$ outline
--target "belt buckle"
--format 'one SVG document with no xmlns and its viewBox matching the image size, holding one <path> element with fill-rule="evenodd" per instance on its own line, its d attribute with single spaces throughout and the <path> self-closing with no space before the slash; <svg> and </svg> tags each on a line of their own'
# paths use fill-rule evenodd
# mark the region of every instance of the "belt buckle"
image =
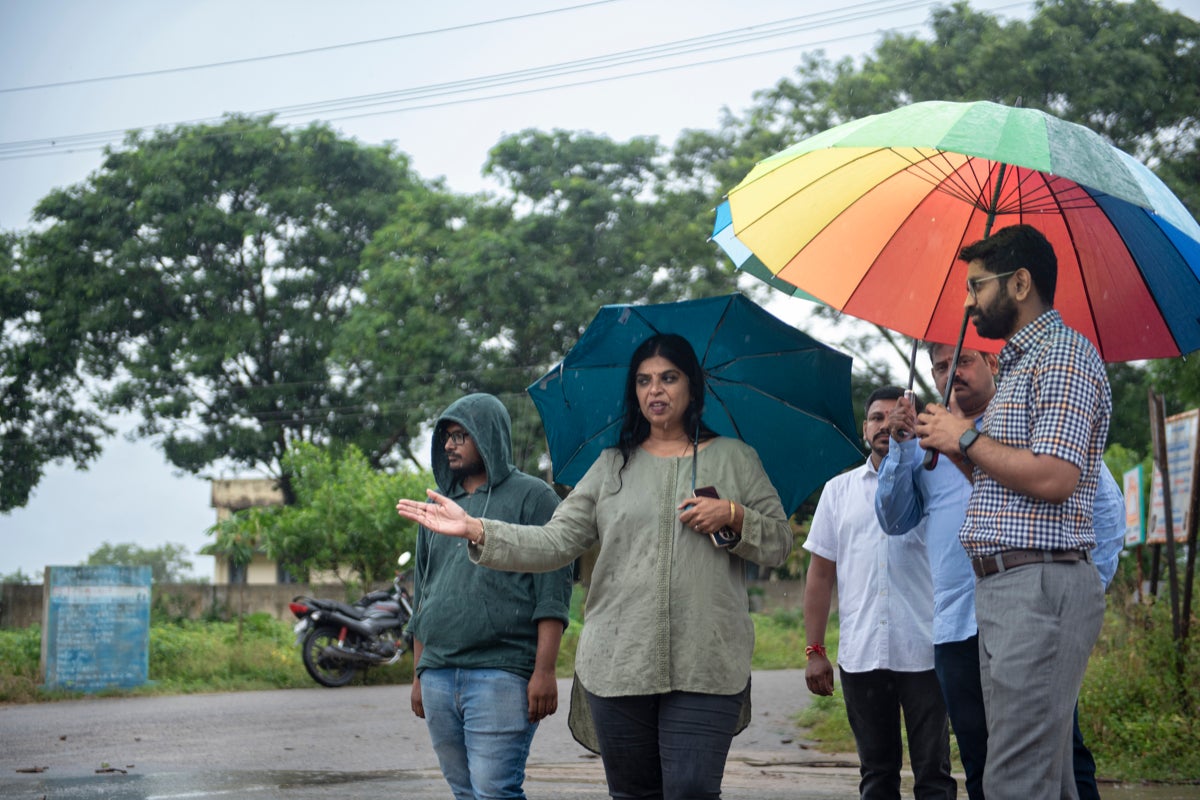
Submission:
<svg viewBox="0 0 1200 800">
<path fill-rule="evenodd" d="M 979 578 L 985 577 L 999 571 L 1003 571 L 1004 567 L 1002 562 L 998 560 L 999 553 L 982 556 L 978 556 L 971 559 L 974 571 Z"/>
</svg>

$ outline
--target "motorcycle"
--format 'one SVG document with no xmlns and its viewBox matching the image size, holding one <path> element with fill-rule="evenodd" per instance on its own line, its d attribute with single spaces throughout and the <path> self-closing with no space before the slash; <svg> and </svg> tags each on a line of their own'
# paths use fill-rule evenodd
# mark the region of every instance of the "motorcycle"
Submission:
<svg viewBox="0 0 1200 800">
<path fill-rule="evenodd" d="M 296 643 L 302 646 L 302 660 L 307 671 L 316 682 L 327 687 L 341 687 L 352 681 L 357 673 L 373 666 L 383 666 L 397 663 L 411 646 L 413 636 L 404 629 L 413 613 L 411 596 L 402 583 L 408 573 L 397 571 L 392 589 L 369 592 L 353 604 L 298 595 L 288 606 L 298 620 L 294 628 Z M 412 556 L 406 551 L 397 561 L 402 569 Z"/>
</svg>

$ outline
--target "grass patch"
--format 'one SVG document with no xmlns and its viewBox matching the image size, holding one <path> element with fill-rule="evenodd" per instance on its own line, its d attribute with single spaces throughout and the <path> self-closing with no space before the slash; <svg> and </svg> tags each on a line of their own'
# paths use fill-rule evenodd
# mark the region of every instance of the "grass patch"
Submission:
<svg viewBox="0 0 1200 800">
<path fill-rule="evenodd" d="M 152 622 L 150 629 L 149 683 L 137 688 L 104 690 L 94 696 L 140 696 L 313 687 L 317 685 L 305 671 L 290 623 L 277 620 L 266 614 L 255 614 L 244 617 L 240 637 L 237 623 L 204 621 Z M 0 630 L 0 661 L 6 665 L 0 676 L 0 703 L 25 703 L 79 698 L 79 693 L 43 690 L 39 670 L 41 628 L 37 626 L 19 630 Z M 366 685 L 403 684 L 412 682 L 412 657 L 406 657 L 394 665 L 369 669 L 357 682 Z"/>
<path fill-rule="evenodd" d="M 796 721 L 799 726 L 807 730 L 807 737 L 819 744 L 822 751 L 829 752 L 852 753 L 856 751 L 855 741 L 848 722 L 843 697 L 837 685 L 832 696 L 815 696 L 811 704 L 797 715 Z"/>
<path fill-rule="evenodd" d="M 783 610 L 768 614 L 752 614 L 755 628 L 755 649 L 752 661 L 752 669 L 803 669 L 806 664 L 803 620 L 801 612 Z"/>
<path fill-rule="evenodd" d="M 37 685 L 42 681 L 39 671 L 41 628 L 35 625 L 25 629 L 9 630 L 0 630 L 0 664 L 5 665 L 0 671 L 0 703 L 31 702 L 36 699 L 40 691 Z"/>
</svg>

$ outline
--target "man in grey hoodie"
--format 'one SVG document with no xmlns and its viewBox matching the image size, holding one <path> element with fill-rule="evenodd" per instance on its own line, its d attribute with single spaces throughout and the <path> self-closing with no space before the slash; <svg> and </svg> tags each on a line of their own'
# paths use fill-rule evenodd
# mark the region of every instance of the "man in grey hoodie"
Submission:
<svg viewBox="0 0 1200 800">
<path fill-rule="evenodd" d="M 522 798 L 526 759 L 538 721 L 558 710 L 555 664 L 563 631 L 567 624 L 573 576 L 569 567 L 541 574 L 503 572 L 471 564 L 466 540 L 436 535 L 421 527 L 418 532 L 414 586 L 415 612 L 409 627 L 414 639 L 415 672 L 411 698 L 413 713 L 425 719 L 443 772 L 457 800 L 492 798 Z M 469 394 L 450 405 L 435 424 L 431 461 L 438 489 L 473 514 L 521 524 L 543 524 L 551 517 L 560 499 L 545 481 L 523 473 L 512 464 L 511 420 L 503 404 L 491 394 Z"/>
</svg>

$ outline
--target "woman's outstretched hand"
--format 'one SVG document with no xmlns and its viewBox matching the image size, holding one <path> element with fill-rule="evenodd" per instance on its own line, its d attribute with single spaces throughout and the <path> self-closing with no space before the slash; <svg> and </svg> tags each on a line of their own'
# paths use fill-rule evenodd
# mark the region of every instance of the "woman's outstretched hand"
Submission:
<svg viewBox="0 0 1200 800">
<path fill-rule="evenodd" d="M 417 523 L 432 531 L 456 537 L 475 538 L 467 536 L 472 530 L 480 530 L 482 524 L 468 516 L 458 504 L 433 490 L 427 490 L 427 496 L 435 502 L 431 503 L 401 498 L 395 507 L 399 515 Z"/>
</svg>

